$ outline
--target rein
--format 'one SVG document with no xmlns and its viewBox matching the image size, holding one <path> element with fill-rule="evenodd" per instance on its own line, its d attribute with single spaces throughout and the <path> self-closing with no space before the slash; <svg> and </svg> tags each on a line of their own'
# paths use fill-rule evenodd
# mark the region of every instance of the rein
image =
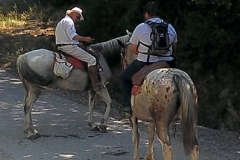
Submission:
<svg viewBox="0 0 240 160">
<path fill-rule="evenodd" d="M 121 53 L 121 63 L 122 71 L 126 69 L 125 68 L 130 64 L 128 64 L 125 56 Z"/>
<path fill-rule="evenodd" d="M 121 55 L 120 53 L 121 57 L 121 62 L 122 70 L 126 70 L 125 69 L 129 64 L 126 57 L 126 51 L 125 51 L 128 45 L 130 45 L 129 41 L 128 44 L 127 42 L 124 48 L 122 48 Z"/>
</svg>

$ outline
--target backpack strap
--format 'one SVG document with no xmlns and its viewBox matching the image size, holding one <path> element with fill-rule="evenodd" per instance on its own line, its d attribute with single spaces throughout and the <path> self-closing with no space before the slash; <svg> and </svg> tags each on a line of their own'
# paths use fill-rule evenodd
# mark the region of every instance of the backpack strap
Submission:
<svg viewBox="0 0 240 160">
<path fill-rule="evenodd" d="M 144 46 L 149 48 L 150 50 L 151 45 L 148 45 L 140 41 L 139 40 L 137 47 L 138 50 L 140 44 Z M 147 24 L 152 28 L 152 25 L 150 24 L 155 23 L 149 20 L 147 20 L 143 22 Z M 144 53 L 142 54 L 148 54 L 148 52 Z"/>
<path fill-rule="evenodd" d="M 167 26 L 170 24 L 166 21 L 162 20 L 161 22 L 156 22 L 155 20 L 155 22 L 148 20 L 144 21 L 144 23 L 148 24 L 153 30 L 153 25 L 157 23 L 163 23 Z"/>
<path fill-rule="evenodd" d="M 163 23 L 167 25 L 170 24 L 168 22 L 163 20 L 160 22 L 155 21 L 155 22 L 148 20 L 147 20 L 143 22 L 147 24 L 152 28 L 155 23 Z"/>
<path fill-rule="evenodd" d="M 140 41 L 139 40 L 137 47 L 137 51 L 138 49 L 140 44 L 149 48 L 148 51 L 150 49 L 150 45 L 148 45 Z M 141 52 L 138 53 L 147 54 L 148 55 L 147 60 L 148 63 L 149 61 L 150 55 L 148 53 L 149 51 L 145 53 Z"/>
</svg>

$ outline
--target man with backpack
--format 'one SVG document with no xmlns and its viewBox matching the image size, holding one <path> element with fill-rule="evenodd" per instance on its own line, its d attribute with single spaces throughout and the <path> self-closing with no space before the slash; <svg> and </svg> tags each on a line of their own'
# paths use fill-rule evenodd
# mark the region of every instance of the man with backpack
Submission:
<svg viewBox="0 0 240 160">
<path fill-rule="evenodd" d="M 122 73 L 120 79 L 120 83 L 122 98 L 122 108 L 124 113 L 126 117 L 132 116 L 131 101 L 131 90 L 133 85 L 131 80 L 134 74 L 138 72 L 142 68 L 147 65 L 149 65 L 156 62 L 163 61 L 167 62 L 171 68 L 176 67 L 175 61 L 172 55 L 176 52 L 177 44 L 177 34 L 175 30 L 172 25 L 162 20 L 158 15 L 158 11 L 159 9 L 156 3 L 150 2 L 145 6 L 144 11 L 144 15 L 145 21 L 137 26 L 133 32 L 132 36 L 130 39 L 131 50 L 137 55 L 137 59 L 132 62 Z"/>
</svg>

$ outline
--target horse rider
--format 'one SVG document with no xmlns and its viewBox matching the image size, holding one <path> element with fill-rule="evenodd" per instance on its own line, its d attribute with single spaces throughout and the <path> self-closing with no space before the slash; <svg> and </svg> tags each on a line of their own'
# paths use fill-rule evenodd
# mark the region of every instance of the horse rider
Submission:
<svg viewBox="0 0 240 160">
<path fill-rule="evenodd" d="M 88 36 L 87 37 L 81 36 L 76 32 L 75 24 L 77 21 L 81 21 L 85 19 L 84 18 L 82 14 L 83 10 L 78 7 L 75 7 L 70 10 L 67 10 L 66 13 L 65 17 L 60 20 L 57 25 L 55 31 L 55 35 L 57 48 L 67 54 L 87 63 L 88 65 L 88 70 L 89 76 L 92 82 L 94 92 L 95 91 L 96 92 L 100 91 L 104 87 L 102 83 L 99 81 L 98 76 L 98 72 L 96 62 L 96 58 L 92 55 L 84 50 L 79 46 L 79 41 L 91 43 L 94 39 Z"/>
<path fill-rule="evenodd" d="M 166 55 L 168 56 L 158 56 L 146 54 L 150 50 L 146 46 L 141 44 L 146 44 L 149 46 L 151 46 L 152 41 L 150 36 L 152 31 L 151 27 L 146 23 L 143 22 L 138 25 L 134 30 L 129 42 L 130 42 L 131 51 L 135 54 L 137 54 L 137 58 L 129 65 L 127 67 L 121 74 L 120 78 L 120 82 L 122 102 L 122 112 L 126 117 L 132 116 L 131 101 L 131 90 L 133 85 L 131 80 L 133 75 L 146 65 L 152 64 L 152 63 L 160 61 L 164 61 L 168 63 L 170 67 L 176 67 L 175 60 L 172 55 L 176 52 L 177 44 L 177 34 L 174 28 L 170 23 L 168 26 L 168 32 L 170 44 L 171 44 L 169 50 Z M 144 8 L 144 15 L 145 21 L 161 22 L 163 21 L 158 15 L 158 11 L 159 9 L 156 3 L 152 2 L 148 2 Z"/>
</svg>

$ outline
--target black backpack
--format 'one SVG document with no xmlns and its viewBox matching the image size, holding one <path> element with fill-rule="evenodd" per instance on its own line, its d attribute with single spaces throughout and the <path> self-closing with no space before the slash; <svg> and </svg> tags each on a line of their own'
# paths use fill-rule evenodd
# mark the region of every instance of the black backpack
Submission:
<svg viewBox="0 0 240 160">
<path fill-rule="evenodd" d="M 145 23 L 149 25 L 152 29 L 152 31 L 150 35 L 152 42 L 151 46 L 149 46 L 149 49 L 148 54 L 152 55 L 163 56 L 168 52 L 171 45 L 169 42 L 168 27 L 168 23 L 164 21 L 160 22 L 161 23 L 149 21 L 145 21 Z"/>
</svg>

